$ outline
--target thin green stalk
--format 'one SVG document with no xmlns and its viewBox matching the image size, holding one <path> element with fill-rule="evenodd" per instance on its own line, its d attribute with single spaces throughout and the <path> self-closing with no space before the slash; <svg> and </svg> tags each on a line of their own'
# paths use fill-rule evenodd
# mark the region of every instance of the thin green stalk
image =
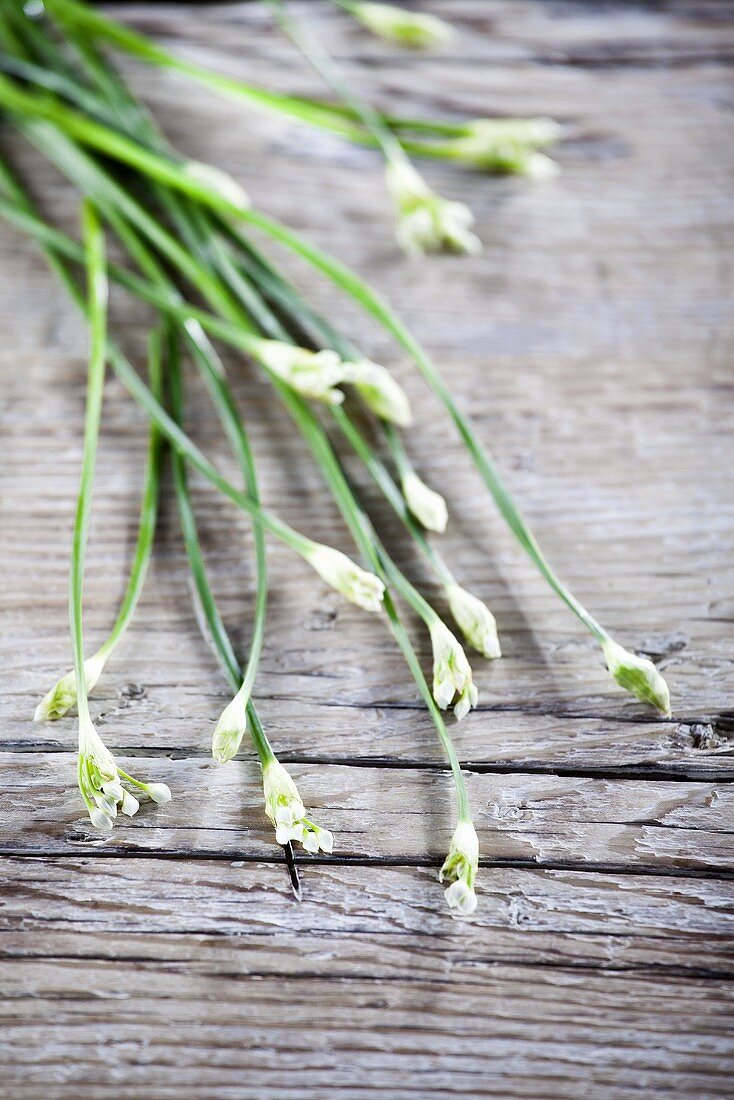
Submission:
<svg viewBox="0 0 734 1100">
<path fill-rule="evenodd" d="M 61 23 L 81 28 L 97 37 L 102 38 L 141 60 L 157 67 L 179 72 L 230 98 L 243 99 L 256 105 L 356 140 L 360 139 L 359 129 L 340 112 L 313 100 L 274 92 L 243 81 L 218 74 L 171 54 L 153 41 L 110 19 L 98 11 L 69 0 L 50 0 L 46 7 Z"/>
<path fill-rule="evenodd" d="M 83 189 L 105 207 L 111 203 L 133 222 L 209 300 L 232 323 L 241 329 L 249 327 L 253 333 L 248 345 L 247 332 L 240 331 L 239 344 L 247 350 L 255 346 L 257 338 L 246 315 L 235 305 L 216 277 L 188 251 L 179 245 L 171 235 L 143 210 L 141 206 L 96 165 L 49 125 L 43 127 L 39 133 L 38 123 L 31 123 L 31 136 L 47 154 L 50 146 L 54 158 L 61 168 Z M 437 614 L 415 587 L 390 563 L 389 573 L 401 594 L 429 627 L 438 620 Z M 273 378 L 275 386 L 283 393 L 282 383 Z"/>
<path fill-rule="evenodd" d="M 129 579 L 115 622 L 107 638 L 99 648 L 95 656 L 107 660 L 118 644 L 130 624 L 143 589 L 152 553 L 159 503 L 161 471 L 164 449 L 160 434 L 155 425 L 151 425 L 143 486 L 138 532 Z M 148 360 L 150 388 L 157 401 L 162 399 L 162 373 L 160 337 L 156 329 L 151 334 Z"/>
<path fill-rule="evenodd" d="M 387 163 L 405 162 L 407 158 L 402 145 L 377 112 L 366 102 L 356 95 L 348 83 L 335 68 L 330 57 L 317 40 L 307 38 L 298 23 L 293 19 L 281 0 L 266 0 L 281 28 L 312 67 L 332 89 L 359 120 L 381 150 Z"/>
<path fill-rule="evenodd" d="M 248 436 L 226 381 L 224 368 L 215 351 L 201 328 L 186 321 L 181 326 L 193 357 L 203 377 L 211 398 L 219 414 L 242 472 L 247 491 L 254 501 L 259 502 L 258 480 Z M 256 596 L 249 656 L 239 692 L 244 702 L 248 700 L 254 685 L 263 645 L 267 605 L 267 571 L 265 537 L 261 527 L 255 523 L 253 535 L 256 567 Z M 134 231 L 112 210 L 108 215 L 120 239 L 149 279 L 170 297 L 171 301 L 183 304 L 182 298 L 149 251 L 137 237 Z"/>
<path fill-rule="evenodd" d="M 238 349 L 247 350 L 248 340 L 240 325 L 220 318 L 170 294 L 117 265 L 110 265 L 109 271 L 112 278 L 155 307 L 183 324 L 192 319 L 213 336 Z M 450 583 L 454 578 L 439 552 L 428 542 L 420 528 L 413 520 L 397 487 L 384 466 L 346 413 L 338 407 L 331 410 L 335 421 L 357 454 L 365 463 L 373 478 L 408 529 L 442 584 Z M 78 262 L 81 258 L 81 251 L 78 245 L 68 237 L 25 212 L 14 209 L 10 204 L 0 200 L 0 215 L 32 235 L 48 248 Z M 274 336 L 289 338 L 287 331 L 282 329 L 272 331 Z"/>
<path fill-rule="evenodd" d="M 161 433 L 177 451 L 185 455 L 186 459 L 208 480 L 226 496 L 268 530 L 277 538 L 299 554 L 306 556 L 313 547 L 313 541 L 294 529 L 257 503 L 248 495 L 239 490 L 226 479 L 191 440 L 181 431 L 120 351 L 114 342 L 108 341 L 108 358 L 123 383 L 157 426 Z M 185 318 L 191 312 L 186 310 L 177 311 L 164 294 L 159 299 L 162 308 Z M 64 281 L 68 289 L 79 290 L 69 275 Z M 4 211 L 6 203 L 0 203 L 0 212 Z M 34 220 L 26 216 L 25 221 L 30 223 Z M 75 293 L 76 303 L 81 305 L 79 298 Z M 24 219 L 17 218 L 18 224 Z"/>
<path fill-rule="evenodd" d="M 236 695 L 243 691 L 248 678 L 247 672 L 243 673 L 222 620 L 207 577 L 199 540 L 197 526 L 189 491 L 186 461 L 181 454 L 175 453 L 173 460 L 174 483 L 176 492 L 181 528 L 190 569 L 203 615 L 213 644 L 232 691 Z M 182 427 L 184 402 L 182 374 L 176 338 L 172 332 L 171 351 L 169 358 L 169 389 L 172 415 L 175 422 Z M 276 758 L 248 691 L 247 713 L 249 729 L 254 748 L 263 767 Z M 258 597 L 265 586 L 258 576 Z"/>
<path fill-rule="evenodd" d="M 73 529 L 69 587 L 69 609 L 78 716 L 80 721 L 80 748 L 82 725 L 91 721 L 89 710 L 84 669 L 83 610 L 84 567 L 90 520 L 94 477 L 102 407 L 106 357 L 107 323 L 107 286 L 104 241 L 96 213 L 91 203 L 85 202 L 82 209 L 83 239 L 86 258 L 87 293 L 86 308 L 89 321 L 90 345 L 81 475 Z"/>
</svg>

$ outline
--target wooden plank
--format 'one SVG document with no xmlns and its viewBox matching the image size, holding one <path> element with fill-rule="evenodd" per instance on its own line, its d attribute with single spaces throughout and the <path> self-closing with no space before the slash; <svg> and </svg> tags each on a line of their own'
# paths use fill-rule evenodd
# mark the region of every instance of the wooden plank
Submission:
<svg viewBox="0 0 734 1100">
<path fill-rule="evenodd" d="M 711 783 L 631 782 L 548 776 L 469 774 L 466 782 L 486 860 L 516 860 L 554 865 L 609 866 L 644 870 L 672 868 L 715 871 L 734 867 L 731 838 L 734 827 L 734 786 Z M 8 796 L 0 809 L 0 851 L 66 855 L 76 851 L 210 853 L 220 858 L 272 855 L 275 849 L 272 830 L 262 810 L 262 790 L 256 764 L 242 761 L 220 767 L 204 759 L 148 760 L 138 757 L 120 761 L 120 766 L 139 777 L 168 780 L 176 797 L 161 810 L 151 806 L 132 819 L 122 818 L 109 838 L 93 833 L 74 789 L 75 757 L 68 754 L 21 753 L 4 756 L 5 785 Z M 317 821 L 334 832 L 339 857 L 442 860 L 448 849 L 453 813 L 450 777 L 418 770 L 326 765 L 293 767 L 294 776 Z"/>
<path fill-rule="evenodd" d="M 482 903 L 472 921 L 459 920 L 437 902 L 440 891 L 435 869 L 330 864 L 305 866 L 303 902 L 294 904 L 283 864 L 215 860 L 58 858 L 3 858 L 0 891 L 0 947 L 5 958 L 114 958 L 181 965 L 193 950 L 203 963 L 225 958 L 218 945 L 235 954 L 244 973 L 307 973 L 327 978 L 334 973 L 332 949 L 338 956 L 338 973 L 346 978 L 439 979 L 448 968 L 469 978 L 475 963 L 483 970 L 498 964 L 643 973 L 716 980 L 732 977 L 732 884 L 711 880 L 497 867 L 482 870 Z"/>
<path fill-rule="evenodd" d="M 169 1093 L 187 1073 L 191 1095 L 216 1098 L 240 1094 L 252 1079 L 263 1094 L 290 1098 L 295 1074 L 301 1096 L 416 1095 L 580 1096 L 590 1084 L 619 1097 L 633 1096 L 633 1073 L 643 1074 L 648 1088 L 726 1096 L 725 1068 L 730 1051 L 731 987 L 721 977 L 731 965 L 726 949 L 731 920 L 730 891 L 723 883 L 493 868 L 477 920 L 460 922 L 435 905 L 435 873 L 426 869 L 315 867 L 308 872 L 303 905 L 289 901 L 285 873 L 272 865 L 123 859 L 113 861 L 75 860 L 4 860 L 0 918 L 4 1082 L 32 1097 L 43 1073 L 52 1073 L 54 1096 L 65 1100 L 73 1083 L 99 1086 L 101 1049 L 107 1076 L 124 1100 Z M 62 1049 L 73 1052 L 73 1059 L 56 1060 Z"/>
<path fill-rule="evenodd" d="M 374 332 L 317 283 L 314 295 L 405 378 L 421 417 L 410 441 L 422 470 L 440 485 L 450 475 L 456 526 L 443 545 L 461 578 L 486 597 L 498 614 L 506 657 L 491 669 L 478 665 L 477 679 L 488 707 L 534 716 L 519 732 L 493 719 L 491 752 L 485 727 L 466 723 L 458 735 L 468 760 L 536 763 L 547 755 L 564 767 L 615 767 L 660 761 L 674 768 L 728 770 L 732 669 L 729 651 L 732 512 L 727 474 L 732 390 L 724 348 L 731 329 L 730 277 L 722 257 L 732 233 L 730 205 L 722 200 L 732 152 L 718 140 L 719 121 L 708 91 L 724 70 L 628 71 L 604 81 L 576 64 L 542 69 L 528 62 L 522 81 L 486 64 L 471 87 L 455 84 L 448 57 L 421 57 L 426 85 L 456 90 L 442 109 L 550 111 L 573 123 L 575 138 L 560 150 L 565 175 L 546 187 L 474 177 L 435 165 L 426 169 L 436 186 L 464 193 L 477 208 L 488 245 L 485 255 L 465 263 L 439 258 L 402 278 L 373 154 L 314 137 L 304 162 L 304 130 L 198 94 L 188 99 L 187 132 L 180 132 L 180 83 L 143 70 L 134 75 L 168 128 L 198 155 L 220 160 L 226 131 L 227 165 L 263 202 L 363 269 L 392 297 L 440 359 L 500 460 L 556 565 L 623 640 L 661 655 L 683 726 L 647 723 L 647 714 L 610 684 L 593 645 L 543 587 L 490 513 L 452 435 L 406 367 Z M 13 516 L 2 565 L 14 578 L 7 598 L 4 661 L 12 685 L 4 731 L 13 742 L 39 736 L 26 722 L 37 696 L 68 662 L 65 601 L 68 534 L 78 461 L 84 339 L 63 298 L 26 244 L 2 227 L 12 274 L 2 283 L 3 322 L 18 334 L 6 355 L 7 514 Z M 259 687 L 287 752 L 305 753 L 297 701 L 309 701 L 309 727 L 328 736 L 334 714 L 314 715 L 321 700 L 353 707 L 413 705 L 415 696 L 383 629 L 314 585 L 305 567 L 273 548 L 273 613 Z M 155 566 L 137 624 L 101 688 L 105 711 L 129 682 L 156 694 L 146 712 L 116 716 L 116 742 L 136 746 L 140 719 L 181 740 L 180 708 L 211 721 L 226 696 L 187 610 L 187 582 L 169 498 Z M 142 424 L 117 387 L 111 386 L 89 574 L 89 639 L 102 637 L 123 586 L 132 535 L 143 440 Z M 262 384 L 230 358 L 243 408 L 250 410 L 270 503 L 317 536 L 350 547 L 318 480 Z M 263 16 L 253 7 L 215 10 L 196 24 L 207 46 L 177 45 L 236 69 L 242 58 L 228 54 L 233 34 L 257 33 L 262 58 L 246 57 L 252 78 L 312 86 L 309 74 L 281 64 L 287 48 L 262 30 Z M 240 646 L 245 643 L 251 608 L 251 573 L 232 512 L 205 496 L 201 514 L 217 587 Z M 562 18 L 521 5 L 499 4 L 492 35 L 466 35 L 484 48 L 568 33 L 599 45 L 610 27 L 579 4 Z M 397 734 L 362 709 L 339 733 L 343 754 L 364 755 L 371 742 L 381 755 L 437 760 L 432 737 Z M 728 39 L 730 28 L 670 4 L 635 24 L 648 45 L 666 38 Z M 69 189 L 54 187 L 48 171 L 26 156 L 37 190 L 68 225 L 76 220 Z M 322 5 L 310 5 L 307 13 L 352 49 L 358 40 L 376 58 L 384 53 Z M 369 77 L 417 98 L 413 62 L 388 54 L 384 70 Z M 196 408 L 197 436 L 221 462 L 221 436 L 203 402 Z M 133 6 L 129 14 L 179 38 L 176 7 L 157 7 L 154 17 Z M 548 741 L 546 716 L 589 715 L 566 739 L 561 728 Z M 126 308 L 125 338 L 138 344 L 144 315 Z M 298 166 L 300 204 L 277 185 Z M 336 183 L 328 213 L 321 202 L 323 171 Z M 662 136 L 656 120 L 672 98 L 677 107 Z M 401 540 L 401 556 L 418 579 L 427 579 Z M 370 231 L 354 237 L 352 215 L 358 207 Z M 601 259 L 591 278 L 588 226 Z M 708 142 L 718 150 L 701 172 L 701 147 Z M 620 14 L 613 29 L 624 38 L 635 29 Z M 663 197 L 657 162 L 664 154 L 667 175 Z M 639 719 L 646 724 L 621 730 L 611 721 Z M 705 317 L 691 315 L 690 302 L 707 302 Z M 28 315 L 28 285 L 42 286 Z M 45 446 L 27 427 L 39 423 Z M 20 354 L 29 374 L 13 370 Z M 523 264 L 511 261 L 520 241 Z"/>
<path fill-rule="evenodd" d="M 642 1090 L 701 1099 L 729 1095 L 732 1063 L 731 958 L 732 599 L 731 378 L 734 145 L 725 140 L 734 31 L 731 4 L 680 0 L 650 6 L 430 0 L 461 29 L 455 46 L 437 55 L 405 55 L 367 36 L 329 3 L 293 4 L 375 102 L 422 115 L 551 114 L 567 123 L 559 180 L 536 185 L 425 165 L 430 184 L 471 204 L 487 249 L 481 257 L 407 265 L 397 253 L 376 155 L 226 102 L 139 66 L 124 66 L 183 152 L 227 167 L 260 204 L 369 276 L 439 360 L 557 568 L 621 641 L 651 653 L 672 683 L 675 719 L 661 722 L 611 685 L 592 643 L 542 585 L 499 523 L 450 430 L 408 365 L 384 337 L 322 283 L 285 261 L 316 303 L 404 382 L 418 415 L 410 450 L 429 481 L 450 491 L 453 522 L 440 546 L 461 580 L 490 602 L 500 622 L 505 658 L 492 666 L 475 663 L 483 709 L 452 729 L 468 778 L 482 840 L 481 905 L 473 922 L 454 919 L 444 908 L 435 874 L 451 833 L 451 789 L 433 731 L 382 623 L 342 604 L 280 547 L 270 546 L 273 595 L 258 697 L 268 728 L 318 817 L 338 834 L 334 859 L 303 862 L 304 903 L 296 905 L 262 808 L 256 768 L 249 759 L 218 769 L 206 758 L 212 724 L 228 696 L 211 654 L 199 638 L 168 484 L 152 572 L 135 624 L 94 696 L 100 731 L 134 774 L 171 780 L 175 801 L 122 824 L 109 839 L 92 837 L 74 788 L 74 720 L 40 728 L 29 721 L 38 697 L 67 665 L 66 573 L 83 404 L 85 335 L 41 261 L 24 240 L 0 224 L 0 326 L 11 336 L 0 351 L 3 462 L 0 525 L 3 796 L 0 813 L 3 858 L 0 886 L 1 1089 L 19 1100 L 110 1092 L 125 1100 L 186 1094 L 197 1100 L 467 1096 L 634 1099 Z M 195 60 L 289 91 L 320 91 L 319 83 L 274 31 L 262 5 L 125 4 L 125 16 Z M 109 383 L 89 565 L 86 622 L 90 645 L 104 637 L 123 589 L 133 536 L 146 427 L 116 383 Z M 253 369 L 229 355 L 226 361 L 254 437 L 268 503 L 311 535 L 352 549 L 304 450 Z M 205 551 L 238 650 L 246 651 L 252 607 L 251 542 L 246 523 L 197 484 Z M 75 232 L 76 200 L 39 158 L 8 141 L 44 207 Z M 359 471 L 349 465 L 356 485 L 401 562 L 441 608 L 434 584 Z M 200 390 L 193 388 L 192 431 L 210 455 L 234 475 L 219 429 Z M 115 298 L 116 330 L 134 355 L 143 351 L 147 312 Z M 427 640 L 411 624 L 426 669 Z"/>
<path fill-rule="evenodd" d="M 395 1100 L 410 1096 L 584 1097 L 591 1089 L 621 1100 L 637 1097 L 641 1088 L 688 1096 L 721 1097 L 729 1095 L 730 1005 L 721 984 L 536 970 L 519 965 L 491 967 L 485 975 L 409 981 L 373 981 L 367 976 L 351 980 L 242 973 L 235 944 L 220 961 L 178 967 L 156 962 L 91 960 L 80 970 L 79 960 L 21 960 L 5 966 L 13 981 L 2 1037 L 6 1085 L 35 1097 L 53 1081 L 54 1096 L 66 1100 L 85 1088 L 114 1088 L 123 1100 L 179 1094 L 184 1080 L 187 1096 L 217 1100 L 243 1095 L 285 1098 L 336 1096 L 350 1100 L 366 1095 Z"/>
</svg>

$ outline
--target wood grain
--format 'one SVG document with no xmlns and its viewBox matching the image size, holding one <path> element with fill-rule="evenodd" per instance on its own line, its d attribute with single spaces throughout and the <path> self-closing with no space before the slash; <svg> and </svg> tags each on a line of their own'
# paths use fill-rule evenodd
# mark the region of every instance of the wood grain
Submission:
<svg viewBox="0 0 734 1100">
<path fill-rule="evenodd" d="M 433 730 L 381 619 L 344 604 L 281 546 L 269 545 L 272 597 L 257 702 L 270 734 L 317 816 L 338 838 L 333 858 L 301 861 L 305 899 L 297 905 L 262 810 L 257 771 L 249 757 L 219 768 L 207 756 L 211 730 L 228 692 L 198 628 L 168 480 L 151 573 L 136 620 L 93 696 L 93 714 L 107 743 L 134 774 L 171 782 L 175 801 L 119 824 L 111 838 L 92 837 L 74 788 L 74 719 L 39 727 L 30 720 L 37 699 L 68 665 L 67 568 L 83 409 L 85 333 L 32 245 L 0 223 L 0 479 L 0 662 L 2 681 L 0 840 L 0 1096 L 50 1100 L 113 1094 L 120 1100 L 260 1100 L 466 1097 L 633 1100 L 645 1092 L 701 1099 L 731 1095 L 732 1050 L 732 740 L 734 732 L 734 495 L 731 490 L 734 211 L 731 72 L 734 20 L 725 0 L 670 0 L 652 5 L 524 0 L 422 0 L 458 27 L 456 43 L 438 54 L 406 54 L 369 37 L 325 0 L 292 4 L 375 103 L 419 116 L 552 115 L 565 124 L 559 179 L 535 184 L 425 164 L 425 176 L 438 191 L 471 204 L 486 251 L 470 259 L 409 263 L 398 254 L 376 154 L 210 95 L 171 76 L 126 63 L 122 66 L 183 153 L 226 167 L 263 207 L 355 267 L 388 297 L 439 362 L 560 574 L 621 641 L 654 657 L 672 685 L 674 719 L 662 721 L 611 684 L 592 641 L 546 589 L 502 526 L 452 431 L 407 360 L 346 301 L 287 257 L 277 258 L 322 310 L 403 381 L 418 416 L 409 444 L 418 469 L 449 495 L 452 521 L 440 547 L 459 578 L 494 608 L 502 635 L 503 661 L 474 664 L 481 709 L 451 730 L 466 772 L 483 848 L 477 919 L 456 920 L 444 909 L 436 873 L 452 829 L 451 787 Z M 127 4 L 107 8 L 191 58 L 285 91 L 322 93 L 258 4 Z M 124 587 L 134 534 L 147 426 L 117 382 L 108 381 L 84 615 L 90 647 L 105 636 Z M 227 354 L 226 364 L 255 445 L 267 504 L 313 536 L 354 551 L 303 445 L 252 365 Z M 212 580 L 239 652 L 246 652 L 254 600 L 249 525 L 196 481 L 196 498 Z M 3 126 L 0 141 L 49 215 L 73 233 L 79 218 L 73 191 Z M 401 563 L 443 611 L 437 589 L 362 473 L 342 450 L 358 491 Z M 235 472 L 204 392 L 192 382 L 191 433 L 225 471 Z M 133 301 L 114 296 L 115 332 L 133 356 L 141 356 L 150 315 Z M 426 668 L 428 641 L 408 618 Z"/>
</svg>

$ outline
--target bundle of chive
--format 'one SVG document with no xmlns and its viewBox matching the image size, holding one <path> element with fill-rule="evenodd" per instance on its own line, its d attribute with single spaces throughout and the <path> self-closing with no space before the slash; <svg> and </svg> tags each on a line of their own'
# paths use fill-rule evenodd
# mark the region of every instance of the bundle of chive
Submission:
<svg viewBox="0 0 734 1100">
<path fill-rule="evenodd" d="M 279 764 L 252 701 L 267 609 L 266 531 L 306 559 L 325 581 L 368 612 L 383 612 L 431 716 L 449 761 L 456 789 L 457 823 L 442 871 L 448 904 L 461 913 L 473 912 L 479 852 L 461 769 L 441 711 L 463 718 L 478 702 L 470 664 L 457 637 L 393 561 L 350 486 L 316 408 L 320 402 L 334 431 L 344 436 L 410 534 L 437 579 L 464 640 L 487 659 L 501 656 L 494 618 L 488 608 L 460 585 L 424 531 L 443 532 L 448 519 L 444 500 L 420 480 L 411 464 L 399 431 L 412 421 L 407 397 L 385 368 L 367 360 L 302 298 L 249 238 L 255 228 L 300 257 L 358 303 L 407 352 L 451 419 L 504 519 L 547 583 L 598 641 L 610 673 L 624 689 L 669 714 L 669 690 L 653 663 L 621 648 L 555 575 L 486 452 L 432 361 L 385 302 L 357 275 L 280 223 L 249 207 L 246 195 L 230 176 L 177 156 L 102 51 L 109 43 L 157 66 L 177 69 L 214 88 L 381 149 L 399 218 L 398 238 L 408 251 L 476 249 L 467 208 L 434 195 L 408 160 L 407 152 L 460 160 L 494 170 L 546 174 L 552 163 L 537 150 L 556 135 L 550 120 L 488 120 L 457 125 L 384 118 L 356 97 L 318 46 L 308 43 L 277 3 L 275 16 L 341 99 L 337 104 L 289 97 L 211 73 L 180 59 L 76 0 L 45 0 L 45 4 L 0 0 L 0 104 L 9 121 L 61 169 L 82 195 L 82 240 L 76 242 L 40 217 L 22 186 L 0 157 L 0 214 L 38 242 L 89 324 L 90 350 L 82 467 L 70 567 L 70 615 L 74 669 L 58 681 L 37 707 L 36 719 L 59 719 L 76 705 L 79 719 L 78 784 L 93 826 L 109 832 L 118 813 L 134 815 L 142 795 L 162 804 L 172 796 L 164 783 L 146 783 L 121 771 L 94 728 L 87 699 L 135 612 L 151 554 L 164 446 L 170 446 L 182 532 L 200 607 L 233 695 L 213 731 L 212 752 L 219 763 L 232 759 L 248 734 L 262 766 L 265 807 L 279 844 L 301 843 L 308 852 L 332 851 L 333 836 L 310 819 L 290 774 Z M 151 421 L 138 537 L 128 586 L 110 636 L 85 660 L 82 618 L 84 564 L 105 370 L 107 362 Z M 262 368 L 305 439 L 367 567 L 293 529 L 262 506 L 247 431 L 212 339 L 243 352 Z M 188 483 L 190 465 L 253 519 L 257 590 L 248 660 L 242 669 L 223 625 L 204 567 Z M 183 357 L 201 374 L 241 469 L 244 490 L 229 482 L 186 435 Z M 107 332 L 107 290 L 110 279 L 154 307 L 160 319 L 150 336 L 147 385 Z M 340 0 L 340 5 L 373 29 L 420 46 L 439 34 L 434 22 L 377 4 Z M 395 596 L 404 600 L 429 631 L 433 654 L 432 687 L 427 681 L 396 607 Z M 376 450 L 342 402 L 348 386 L 377 423 L 385 448 Z M 105 232 L 113 233 L 130 257 L 131 267 L 107 262 Z M 124 186 L 108 167 L 110 160 L 127 166 Z"/>
</svg>

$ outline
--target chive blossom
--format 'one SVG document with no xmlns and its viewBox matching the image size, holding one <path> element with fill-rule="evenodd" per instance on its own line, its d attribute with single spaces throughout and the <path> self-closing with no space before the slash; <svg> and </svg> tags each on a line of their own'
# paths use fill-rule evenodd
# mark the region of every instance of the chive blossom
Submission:
<svg viewBox="0 0 734 1100">
<path fill-rule="evenodd" d="M 461 644 L 437 616 L 429 628 L 433 652 L 433 697 L 439 708 L 446 710 L 453 702 L 455 718 L 460 721 L 478 702 L 478 692 L 473 682 L 472 671 Z"/>
<path fill-rule="evenodd" d="M 330 585 L 353 603 L 367 610 L 376 612 L 381 609 L 385 588 L 383 582 L 374 574 L 361 568 L 346 555 L 336 549 L 323 544 L 313 543 L 310 549 L 304 552 L 304 556 L 315 571 Z"/>
<path fill-rule="evenodd" d="M 369 360 L 365 359 L 344 364 L 345 380 L 354 386 L 365 403 L 375 415 L 400 427 L 408 427 L 412 422 L 412 414 L 407 396 L 402 388 L 386 368 Z"/>
<path fill-rule="evenodd" d="M 446 529 L 448 521 L 448 512 L 446 502 L 440 494 L 429 487 L 412 469 L 408 469 L 401 478 L 401 489 L 408 507 L 413 516 L 428 530 L 442 534 Z"/>
<path fill-rule="evenodd" d="M 59 679 L 55 685 L 49 690 L 38 705 L 34 713 L 34 721 L 56 720 L 62 718 L 72 709 L 76 707 L 77 702 L 76 679 L 73 669 Z M 87 694 L 96 686 L 104 667 L 106 658 L 104 654 L 98 653 L 84 661 L 84 675 Z"/>
<path fill-rule="evenodd" d="M 471 821 L 461 820 L 453 833 L 450 849 L 439 875 L 440 881 L 448 881 L 450 884 L 445 891 L 446 900 L 450 908 L 455 909 L 466 915 L 470 915 L 477 909 L 477 900 L 475 886 L 478 869 L 479 847 L 476 831 Z"/>
<path fill-rule="evenodd" d="M 263 767 L 262 772 L 266 814 L 276 829 L 276 841 L 283 845 L 293 841 L 301 843 L 305 850 L 315 854 L 320 850 L 330 854 L 333 849 L 333 836 L 331 832 L 321 828 L 306 817 L 306 810 L 294 781 L 288 772 L 276 758 L 272 757 Z"/>
<path fill-rule="evenodd" d="M 221 713 L 212 737 L 212 756 L 217 763 L 227 762 L 235 756 L 248 729 L 247 707 L 249 699 L 239 691 Z"/>
<path fill-rule="evenodd" d="M 388 161 L 386 172 L 386 181 L 396 207 L 398 217 L 397 240 L 407 254 L 422 255 L 431 252 L 447 251 L 475 254 L 481 251 L 481 241 L 469 230 L 475 219 L 466 204 L 444 199 L 431 190 L 410 162 L 401 158 L 394 158 Z"/>
<path fill-rule="evenodd" d="M 376 35 L 401 46 L 416 49 L 426 49 L 447 43 L 453 36 L 453 28 L 446 22 L 431 14 L 408 11 L 393 5 L 372 0 L 347 0 L 341 5 L 364 26 Z"/>
<path fill-rule="evenodd" d="M 483 602 L 455 582 L 446 585 L 445 590 L 452 615 L 459 626 L 469 644 L 489 659 L 496 659 L 502 655 L 494 615 Z"/>
<path fill-rule="evenodd" d="M 651 660 L 639 656 L 626 650 L 612 639 L 608 638 L 601 644 L 608 670 L 619 685 L 642 701 L 650 704 L 667 716 L 671 714 L 669 689 L 665 680 Z"/>
<path fill-rule="evenodd" d="M 259 362 L 279 379 L 303 396 L 321 401 L 331 405 L 341 404 L 344 399 L 343 393 L 336 387 L 345 381 L 345 366 L 336 352 L 329 350 L 314 352 L 280 341 L 263 339 L 256 342 L 254 352 Z"/>
</svg>

